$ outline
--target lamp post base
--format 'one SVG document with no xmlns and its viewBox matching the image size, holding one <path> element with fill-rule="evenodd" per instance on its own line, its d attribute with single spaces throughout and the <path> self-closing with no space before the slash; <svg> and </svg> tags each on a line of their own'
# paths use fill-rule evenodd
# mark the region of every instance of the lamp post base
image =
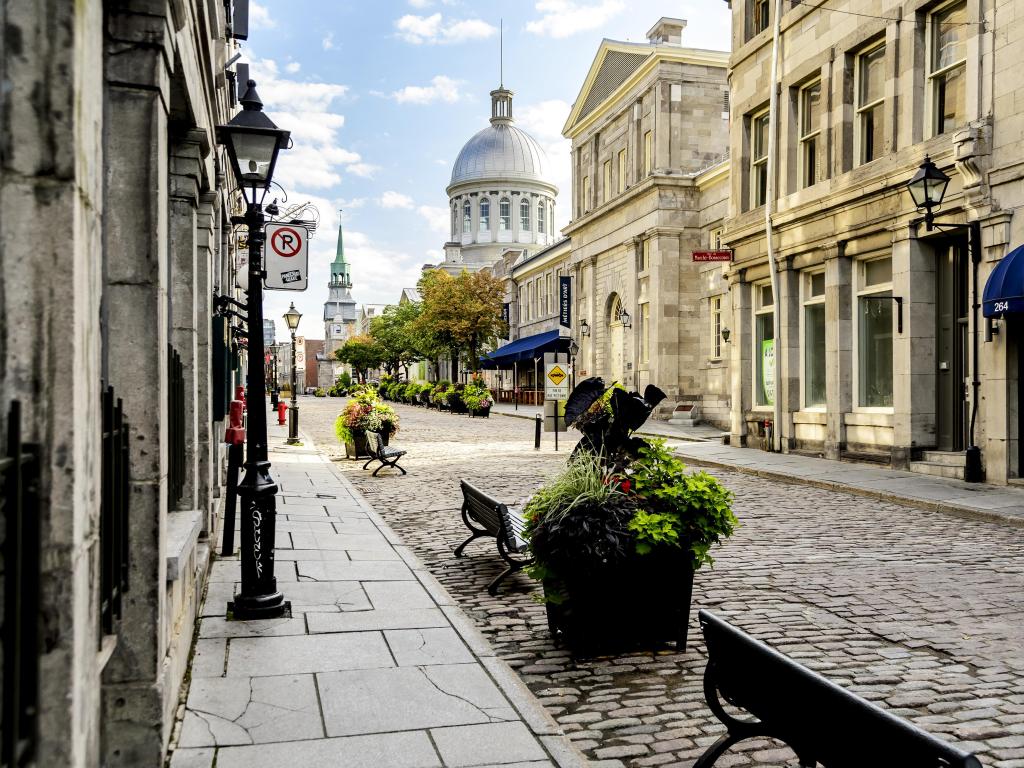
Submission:
<svg viewBox="0 0 1024 768">
<path fill-rule="evenodd" d="M 235 600 L 227 604 L 227 610 L 234 620 L 253 620 L 257 619 L 290 618 L 292 614 L 291 609 L 291 602 L 285 600 L 281 591 L 268 595 L 260 595 L 249 597 L 241 595 L 236 595 Z"/>
</svg>

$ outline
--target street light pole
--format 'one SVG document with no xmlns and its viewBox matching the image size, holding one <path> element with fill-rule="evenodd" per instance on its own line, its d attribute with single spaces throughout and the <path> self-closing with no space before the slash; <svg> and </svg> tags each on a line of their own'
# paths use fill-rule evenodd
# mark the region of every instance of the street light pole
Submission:
<svg viewBox="0 0 1024 768">
<path fill-rule="evenodd" d="M 302 315 L 297 311 L 292 301 L 288 312 L 285 313 L 284 318 L 291 332 L 292 346 L 291 398 L 289 418 L 289 434 L 286 444 L 293 445 L 299 444 L 298 433 L 298 421 L 296 355 L 296 332 Z"/>
<path fill-rule="evenodd" d="M 274 574 L 276 495 L 278 488 L 270 473 L 268 451 L 262 294 L 264 274 L 262 260 L 265 221 L 262 203 L 270 184 L 279 151 L 290 144 L 289 132 L 281 130 L 264 114 L 253 80 L 241 100 L 244 109 L 226 125 L 217 126 L 218 143 L 225 145 L 237 181 L 246 203 L 245 223 L 249 237 L 247 386 L 248 417 L 245 474 L 238 488 L 241 504 L 241 588 L 228 605 L 228 612 L 240 620 L 274 618 L 290 613 L 290 606 L 278 589 Z"/>
</svg>

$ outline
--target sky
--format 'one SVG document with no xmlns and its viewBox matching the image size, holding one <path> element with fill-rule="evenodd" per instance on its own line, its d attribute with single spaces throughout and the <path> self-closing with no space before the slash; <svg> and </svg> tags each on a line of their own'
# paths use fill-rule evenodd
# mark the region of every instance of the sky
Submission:
<svg viewBox="0 0 1024 768">
<path fill-rule="evenodd" d="M 521 0 L 509 4 L 458 0 L 260 0 L 251 4 L 249 40 L 242 43 L 242 55 L 270 118 L 293 133 L 294 148 L 282 153 L 274 176 L 288 194 L 280 208 L 309 202 L 319 211 L 319 228 L 311 240 L 309 286 L 305 292 L 266 291 L 264 316 L 275 320 L 279 342 L 288 335 L 282 317 L 292 300 L 303 316 L 298 333 L 309 338 L 324 338 L 322 315 L 340 216 L 353 283 L 353 298 L 360 304 L 396 304 L 404 287 L 414 287 L 424 265 L 441 261 L 449 227 L 446 190 L 454 160 L 467 139 L 488 125 L 491 91 L 498 86 L 501 75 L 499 36 L 504 38 L 504 85 L 515 92 L 513 112 L 517 125 L 531 134 L 546 152 L 553 182 L 559 187 L 555 223 L 559 228 L 568 221 L 570 184 L 569 143 L 560 132 L 603 38 L 644 43 L 647 30 L 663 15 L 687 20 L 683 46 L 728 50 L 730 14 L 723 0 Z"/>
</svg>

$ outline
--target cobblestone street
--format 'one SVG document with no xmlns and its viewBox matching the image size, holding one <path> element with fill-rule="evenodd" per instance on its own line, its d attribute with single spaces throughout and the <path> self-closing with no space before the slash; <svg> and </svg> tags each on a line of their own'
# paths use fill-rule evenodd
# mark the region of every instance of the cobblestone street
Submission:
<svg viewBox="0 0 1024 768">
<path fill-rule="evenodd" d="M 410 474 L 362 472 L 362 462 L 339 459 L 338 465 L 463 607 L 501 656 L 514 668 L 589 758 L 607 766 L 688 765 L 724 731 L 703 703 L 702 680 L 705 658 L 695 609 L 708 608 L 816 671 L 929 730 L 978 753 L 985 766 L 1024 767 L 1024 545 L 1021 529 L 727 471 L 715 472 L 735 494 L 741 529 L 715 554 L 715 568 L 698 571 L 695 581 L 689 650 L 574 662 L 551 642 L 533 582 L 521 574 L 507 580 L 495 599 L 485 589 L 502 565 L 489 538 L 473 544 L 461 560 L 451 553 L 467 535 L 458 513 L 461 497 L 457 480 L 464 478 L 508 502 L 523 500 L 542 479 L 560 469 L 573 442 L 563 433 L 558 454 L 545 433 L 543 451 L 534 451 L 531 421 L 499 416 L 484 421 L 397 405 L 403 428 L 391 443 L 410 452 L 402 462 Z M 326 453 L 342 457 L 332 423 L 345 400 L 303 398 L 300 425 Z M 775 743 L 750 741 L 717 764 L 723 766 L 796 764 L 792 754 Z"/>
</svg>

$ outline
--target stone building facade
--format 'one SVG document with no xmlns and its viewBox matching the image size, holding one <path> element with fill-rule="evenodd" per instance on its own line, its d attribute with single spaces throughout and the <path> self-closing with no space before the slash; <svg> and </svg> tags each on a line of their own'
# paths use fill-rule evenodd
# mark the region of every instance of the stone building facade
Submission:
<svg viewBox="0 0 1024 768">
<path fill-rule="evenodd" d="M 1024 88 L 1014 72 L 1024 40 L 1019 4 L 1010 0 L 957 0 L 951 1 L 843 0 L 823 6 L 786 0 L 781 4 L 776 155 L 768 158 L 770 80 L 775 4 L 734 0 L 731 67 L 731 205 L 722 238 L 736 253 L 728 275 L 732 302 L 732 440 L 737 444 L 759 444 L 764 421 L 771 420 L 779 397 L 781 449 L 839 458 L 870 459 L 934 474 L 964 476 L 964 449 L 972 441 L 981 448 L 987 480 L 998 483 L 1021 477 L 1021 367 L 1024 330 L 1019 315 L 1006 315 L 987 328 L 977 307 L 988 276 L 1012 248 L 1024 242 L 1022 141 Z M 960 227 L 927 229 L 905 186 L 928 155 L 951 179 L 937 221 Z M 772 206 L 772 244 L 779 287 L 777 301 L 770 284 L 765 202 Z M 966 225 L 975 223 L 980 234 L 977 266 L 973 263 Z M 776 198 L 767 200 L 769 171 L 776 182 Z M 779 339 L 772 327 L 779 312 Z"/>
<path fill-rule="evenodd" d="M 563 232 L 571 238 L 571 272 L 574 277 L 580 376 L 597 375 L 632 388 L 654 383 L 669 395 L 658 414 L 665 416 L 677 406 L 697 406 L 704 420 L 726 426 L 729 412 L 728 361 L 718 333 L 728 300 L 720 264 L 693 261 L 692 252 L 712 245 L 728 207 L 728 53 L 681 47 L 685 20 L 662 18 L 648 31 L 649 43 L 602 42 L 562 133 L 572 141 L 573 219 Z"/>
<path fill-rule="evenodd" d="M 40 525 L 38 546 L 20 548 L 24 568 L 38 577 L 39 595 L 29 588 L 20 594 L 24 613 L 14 612 L 28 634 L 20 664 L 27 680 L 38 674 L 39 706 L 26 731 L 34 765 L 78 768 L 162 765 L 174 718 L 221 506 L 223 421 L 231 366 L 227 325 L 213 316 L 212 295 L 231 292 L 234 277 L 227 244 L 231 227 L 223 161 L 213 127 L 228 120 L 234 101 L 232 80 L 224 75 L 234 36 L 223 3 L 83 0 L 79 2 L 10 0 L 0 5 L 4 40 L 0 47 L 0 196 L 4 213 L 0 223 L 0 429 L 5 441 L 14 428 L 10 404 L 20 402 L 22 440 L 39 455 L 38 501 L 24 512 Z M 101 395 L 110 386 L 128 421 L 127 484 L 108 478 Z M 115 488 L 124 488 L 129 511 L 125 540 L 115 551 L 108 517 Z M 127 592 L 115 591 L 104 575 L 116 553 L 127 554 Z M 2 537 L 12 532 L 16 505 L 8 498 L 2 505 Z M 3 652 L 13 653 L 13 627 L 3 627 Z M 5 588 L 11 584 L 14 562 L 4 562 Z"/>
</svg>

